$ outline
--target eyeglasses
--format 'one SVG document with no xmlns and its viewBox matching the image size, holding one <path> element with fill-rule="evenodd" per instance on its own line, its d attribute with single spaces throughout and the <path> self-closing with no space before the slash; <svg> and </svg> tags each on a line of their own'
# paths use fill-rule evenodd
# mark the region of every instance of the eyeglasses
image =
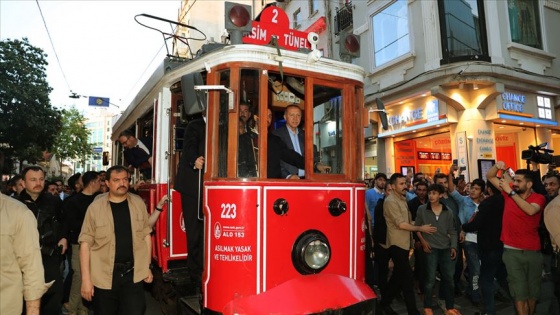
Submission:
<svg viewBox="0 0 560 315">
<path fill-rule="evenodd" d="M 123 141 L 119 141 L 119 142 L 121 145 L 125 145 L 128 141 L 130 138 L 131 137 L 125 137 L 127 138 Z"/>
</svg>

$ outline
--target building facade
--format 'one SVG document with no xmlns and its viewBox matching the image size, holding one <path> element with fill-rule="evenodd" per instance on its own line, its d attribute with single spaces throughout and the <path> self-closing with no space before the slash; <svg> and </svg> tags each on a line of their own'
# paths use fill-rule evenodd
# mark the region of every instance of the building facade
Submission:
<svg viewBox="0 0 560 315">
<path fill-rule="evenodd" d="M 377 132 L 376 142 L 366 146 L 366 167 L 371 167 L 375 161 L 376 170 L 387 173 L 412 171 L 425 173 L 431 176 L 439 171 L 446 172 L 454 159 L 458 163 L 467 179 L 484 178 L 485 170 L 495 161 L 502 160 L 513 169 L 527 167 L 528 147 L 544 143 L 560 155 L 560 140 L 558 123 L 560 100 L 560 44 L 554 31 L 560 27 L 560 1 L 527 0 L 488 1 L 476 0 L 405 0 L 383 1 L 352 1 L 353 15 L 352 33 L 360 36 L 361 54 L 352 61 L 361 65 L 367 70 L 366 107 L 372 108 L 371 119 Z M 376 110 L 381 108 L 383 103 L 387 116 L 387 124 L 385 129 Z"/>
<path fill-rule="evenodd" d="M 95 108 L 93 109 L 88 109 L 86 127 L 90 132 L 87 142 L 93 146 L 93 150 L 90 156 L 86 156 L 85 163 L 77 162 L 73 162 L 76 164 L 75 171 L 82 173 L 88 171 L 97 171 L 106 170 L 108 166 L 103 166 L 103 154 L 109 155 L 108 158 L 109 161 L 112 149 L 112 143 L 111 139 L 113 120 L 115 113 L 109 110 L 102 108 Z"/>
<path fill-rule="evenodd" d="M 334 0 L 284 0 L 276 3 L 287 12 L 292 29 L 320 34 L 318 48 L 325 57 L 345 60 L 363 66 L 367 71 L 365 107 L 370 109 L 371 127 L 366 130 L 365 173 L 423 172 L 431 176 L 439 171 L 445 172 L 455 159 L 468 180 L 484 176 L 486 168 L 499 159 L 514 169 L 526 167 L 527 147 L 547 143 L 546 148 L 560 152 L 559 117 L 560 95 L 560 43 L 553 32 L 560 27 L 560 0 L 518 0 L 496 1 L 470 0 L 379 0 L 360 1 Z M 183 23 L 205 30 L 208 42 L 224 42 L 223 2 L 200 2 L 184 0 L 179 16 Z M 350 56 L 343 52 L 346 34 L 359 35 L 360 51 Z M 235 1 L 252 6 L 253 18 L 272 1 Z M 204 42 L 193 42 L 184 57 L 196 52 Z M 379 109 L 387 113 L 387 125 L 383 126 Z M 185 36 L 192 35 L 185 29 Z"/>
</svg>

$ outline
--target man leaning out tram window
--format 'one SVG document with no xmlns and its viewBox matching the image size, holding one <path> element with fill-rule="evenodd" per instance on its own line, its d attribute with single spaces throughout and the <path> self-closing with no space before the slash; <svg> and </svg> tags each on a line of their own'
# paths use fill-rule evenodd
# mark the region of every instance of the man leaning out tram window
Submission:
<svg viewBox="0 0 560 315">
<path fill-rule="evenodd" d="M 132 171 L 132 168 L 137 168 L 141 173 L 145 179 L 151 179 L 152 159 L 152 138 L 147 137 L 143 138 L 136 138 L 130 130 L 125 130 L 119 134 L 118 142 L 124 147 L 123 155 L 128 165 L 129 170 Z"/>
</svg>

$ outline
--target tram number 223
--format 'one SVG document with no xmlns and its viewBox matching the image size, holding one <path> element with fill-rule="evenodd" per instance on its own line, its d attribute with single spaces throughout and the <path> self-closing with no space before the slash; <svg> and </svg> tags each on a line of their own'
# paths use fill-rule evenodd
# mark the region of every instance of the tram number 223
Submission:
<svg viewBox="0 0 560 315">
<path fill-rule="evenodd" d="M 236 217 L 236 204 L 226 204 L 222 203 L 221 206 L 221 218 L 224 219 L 235 219 Z"/>
</svg>

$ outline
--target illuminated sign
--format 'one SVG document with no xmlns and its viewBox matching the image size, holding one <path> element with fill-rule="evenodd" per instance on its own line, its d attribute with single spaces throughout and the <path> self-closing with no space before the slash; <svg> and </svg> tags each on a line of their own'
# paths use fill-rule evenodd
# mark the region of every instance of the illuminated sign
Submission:
<svg viewBox="0 0 560 315">
<path fill-rule="evenodd" d="M 507 111 L 519 112 L 523 112 L 523 106 L 526 102 L 526 96 L 522 94 L 513 93 L 509 92 L 505 92 L 502 95 L 503 104 L 502 102 L 502 108 Z"/>
<path fill-rule="evenodd" d="M 388 116 L 388 122 L 389 126 L 392 126 L 401 124 L 405 124 L 423 119 L 423 108 L 417 108 L 419 109 L 405 110 L 401 113 L 397 115 Z"/>
<path fill-rule="evenodd" d="M 311 47 L 307 39 L 307 33 L 295 30 L 289 28 L 290 23 L 287 14 L 281 9 L 274 6 L 268 6 L 261 14 L 260 21 L 253 21 L 251 32 L 242 38 L 243 43 L 249 44 L 266 45 L 270 43 L 273 37 L 276 38 L 280 47 L 290 50 L 297 50 L 303 48 L 310 49 Z"/>
</svg>

